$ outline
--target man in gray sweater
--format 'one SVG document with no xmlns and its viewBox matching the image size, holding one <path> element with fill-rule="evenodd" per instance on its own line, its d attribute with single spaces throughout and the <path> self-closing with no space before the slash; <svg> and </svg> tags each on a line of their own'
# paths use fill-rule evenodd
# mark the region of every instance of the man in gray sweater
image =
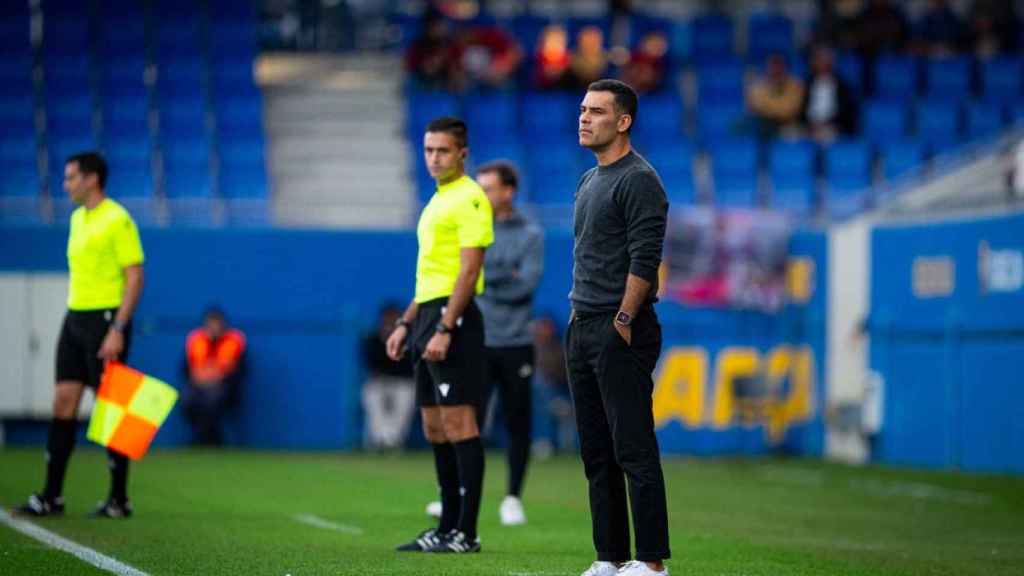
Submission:
<svg viewBox="0 0 1024 576">
<path fill-rule="evenodd" d="M 574 262 L 571 298 L 573 313 L 567 335 L 567 363 L 585 472 L 588 480 L 594 544 L 598 559 L 582 576 L 667 576 L 663 561 L 670 557 L 665 489 L 652 413 L 653 374 L 662 344 L 661 328 L 654 309 L 669 205 L 661 181 L 651 165 L 630 147 L 630 130 L 637 115 L 638 97 L 631 87 L 614 79 L 591 83 L 579 109 L 579 143 L 593 152 L 598 165 L 582 175 L 574 199 Z M 628 509 L 632 511 L 637 560 L 631 562 Z"/>
</svg>

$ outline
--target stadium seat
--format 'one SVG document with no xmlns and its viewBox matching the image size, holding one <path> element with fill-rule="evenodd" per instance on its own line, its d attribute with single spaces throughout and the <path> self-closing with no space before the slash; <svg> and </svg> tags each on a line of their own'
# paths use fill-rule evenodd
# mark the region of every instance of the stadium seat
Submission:
<svg viewBox="0 0 1024 576">
<path fill-rule="evenodd" d="M 802 214 L 809 213 L 814 203 L 816 175 L 815 164 L 816 149 L 812 143 L 804 141 L 781 141 L 773 144 L 769 152 L 769 173 L 772 185 L 771 207 Z"/>
<path fill-rule="evenodd" d="M 89 23 L 87 18 L 67 17 L 46 18 L 44 21 L 42 47 L 47 54 L 52 56 L 61 55 L 86 54 L 91 48 L 91 39 L 89 33 Z"/>
<path fill-rule="evenodd" d="M 714 204 L 719 207 L 740 207 L 747 208 L 757 206 L 759 199 L 758 168 L 758 145 L 753 139 L 738 138 L 725 140 L 716 143 L 709 149 L 714 185 Z"/>
<path fill-rule="evenodd" d="M 928 143 L 931 153 L 936 154 L 950 151 L 962 144 L 961 127 L 961 108 L 959 104 L 940 100 L 921 101 L 917 106 L 917 129 L 919 138 Z"/>
<path fill-rule="evenodd" d="M 824 150 L 824 158 L 825 178 L 828 190 L 826 204 L 832 215 L 843 215 L 863 208 L 868 199 L 872 182 L 872 154 L 868 144 L 860 140 L 840 140 Z"/>
<path fill-rule="evenodd" d="M 683 102 L 675 93 L 644 96 L 640 104 L 642 112 L 638 116 L 632 129 L 633 137 L 640 141 L 664 140 L 681 138 L 683 134 L 684 111 Z"/>
<path fill-rule="evenodd" d="M 878 58 L 875 64 L 874 77 L 874 89 L 876 97 L 907 100 L 912 98 L 916 95 L 918 84 L 918 66 L 916 60 L 908 56 L 885 55 Z"/>
<path fill-rule="evenodd" d="M 522 133 L 528 136 L 549 136 L 553 134 L 559 136 L 569 133 L 575 132 L 578 122 L 579 100 L 574 96 L 558 93 L 539 93 L 529 92 L 523 97 L 522 106 Z"/>
<path fill-rule="evenodd" d="M 202 52 L 202 43 L 200 21 L 193 13 L 190 17 L 176 17 L 159 21 L 157 28 L 155 54 L 158 62 L 166 59 L 192 57 L 199 57 Z"/>
<path fill-rule="evenodd" d="M 23 54 L 28 53 L 31 49 L 31 22 L 27 14 L 0 17 L 0 53 L 5 54 Z"/>
<path fill-rule="evenodd" d="M 218 0 L 207 4 L 210 11 L 211 19 L 219 24 L 223 22 L 229 22 L 235 25 L 247 25 L 254 27 L 257 23 L 257 18 L 256 5 L 250 0 Z"/>
<path fill-rule="evenodd" d="M 92 137 L 94 130 L 93 122 L 94 110 L 93 99 L 89 96 L 78 96 L 73 94 L 51 93 L 47 95 L 46 122 L 47 137 L 60 138 L 79 138 Z"/>
<path fill-rule="evenodd" d="M 99 38 L 100 52 L 103 56 L 102 60 L 131 58 L 136 57 L 144 58 L 147 42 L 144 17 L 140 14 L 134 17 L 121 12 L 122 11 L 112 12 L 109 18 L 100 18 L 99 23 L 102 27 Z M 106 5 L 107 1 L 100 4 Z"/>
<path fill-rule="evenodd" d="M 235 58 L 244 58 L 250 60 L 254 59 L 259 50 L 257 31 L 255 23 L 246 21 L 241 22 L 235 21 L 217 21 L 215 32 L 209 39 L 209 51 L 212 58 L 219 60 Z"/>
<path fill-rule="evenodd" d="M 835 70 L 838 76 L 844 80 L 858 97 L 864 94 L 864 78 L 863 63 L 859 55 L 854 52 L 849 52 L 845 51 L 837 53 L 835 61 Z"/>
<path fill-rule="evenodd" d="M 265 196 L 260 198 L 228 198 L 225 203 L 225 222 L 232 227 L 264 227 L 272 225 L 270 202 Z"/>
<path fill-rule="evenodd" d="M 888 182 L 903 177 L 920 175 L 925 167 L 926 155 L 925 145 L 919 140 L 913 139 L 901 139 L 897 140 L 888 140 L 879 144 L 880 154 L 884 177 Z"/>
<path fill-rule="evenodd" d="M 657 171 L 662 180 L 668 198 L 671 204 L 693 204 L 697 201 L 693 175 L 693 160 L 695 152 L 693 146 L 690 142 L 680 139 L 655 144 L 640 150 L 641 155 L 647 159 Z"/>
<path fill-rule="evenodd" d="M 792 21 L 783 14 L 775 12 L 753 13 L 748 19 L 747 26 L 747 54 L 749 59 L 757 65 L 763 63 L 769 54 L 778 53 L 789 56 L 794 50 L 794 34 Z"/>
<path fill-rule="evenodd" d="M 448 93 L 412 90 L 407 99 L 407 130 L 410 137 L 415 142 L 419 141 L 427 124 L 435 118 L 443 116 L 457 116 L 459 112 L 459 104 L 456 97 Z"/>
<path fill-rule="evenodd" d="M 156 92 L 160 98 L 171 98 L 194 97 L 198 94 L 205 98 L 206 74 L 206 66 L 204 61 L 197 57 L 185 57 L 161 60 L 157 65 L 157 73 Z"/>
<path fill-rule="evenodd" d="M 152 198 L 154 190 L 152 171 L 149 166 L 128 166 L 111 162 L 107 188 L 110 195 L 118 199 L 131 198 Z"/>
<path fill-rule="evenodd" d="M 734 58 L 726 58 L 713 62 L 707 63 L 697 68 L 698 104 L 742 104 L 744 100 L 744 87 L 745 67 L 742 62 Z"/>
<path fill-rule="evenodd" d="M 103 131 L 105 135 L 127 135 L 148 137 L 150 131 L 149 114 L 149 102 L 147 98 L 111 97 L 104 100 L 103 111 Z"/>
<path fill-rule="evenodd" d="M 188 98 L 181 98 L 160 102 L 159 108 L 160 132 L 162 137 L 174 138 L 180 135 L 194 137 L 206 134 L 206 102 L 198 96 Z"/>
<path fill-rule="evenodd" d="M 953 57 L 951 58 L 934 58 L 927 61 L 925 68 L 926 89 L 925 94 L 927 98 L 938 99 L 961 100 L 970 96 L 971 90 L 971 60 L 966 57 Z"/>
<path fill-rule="evenodd" d="M 906 105 L 900 100 L 883 100 L 871 100 L 864 105 L 862 133 L 872 142 L 879 142 L 903 137 L 908 133 L 909 116 Z"/>
<path fill-rule="evenodd" d="M 261 163 L 251 163 L 244 168 L 240 166 L 235 166 L 230 169 L 222 167 L 219 177 L 219 191 L 221 196 L 228 199 L 267 199 L 269 195 L 265 165 Z"/>
<path fill-rule="evenodd" d="M 208 166 L 200 164 L 189 165 L 179 164 L 170 164 L 165 166 L 163 182 L 164 182 L 164 191 L 167 198 L 209 198 L 213 194 Z"/>
<path fill-rule="evenodd" d="M 735 35 L 733 21 L 725 14 L 718 12 L 714 12 L 701 15 L 693 19 L 691 24 L 692 34 L 692 57 L 697 64 L 710 60 L 717 60 L 734 54 L 734 39 Z"/>
<path fill-rule="evenodd" d="M 984 100 L 1001 103 L 1012 103 L 1022 98 L 1022 78 L 1024 78 L 1024 67 L 1020 56 L 1000 56 L 981 61 L 979 67 L 981 91 L 981 96 Z"/>
<path fill-rule="evenodd" d="M 4 53 L 0 54 L 0 90 L 7 92 L 16 86 L 31 90 L 32 86 L 32 73 L 33 61 L 31 53 L 27 52 L 20 52 Z"/>
<path fill-rule="evenodd" d="M 47 53 L 44 64 L 44 78 L 48 92 L 71 94 L 86 92 L 90 91 L 91 81 L 91 62 L 87 53 L 59 54 Z"/>
<path fill-rule="evenodd" d="M 973 102 L 967 106 L 967 134 L 972 139 L 990 138 L 996 136 L 1002 131 L 1004 123 L 1002 108 L 996 104 L 984 102 Z"/>
<path fill-rule="evenodd" d="M 513 138 L 492 139 L 488 141 L 480 142 L 473 138 L 470 143 L 470 159 L 474 169 L 490 161 L 501 160 L 509 161 L 521 172 L 520 177 L 524 177 L 525 164 L 523 150 L 519 142 Z"/>
<path fill-rule="evenodd" d="M 709 103 L 699 106 L 697 113 L 697 125 L 700 138 L 704 145 L 708 145 L 720 140 L 736 137 L 741 129 L 741 125 L 746 116 L 745 107 L 740 103 Z"/>
<path fill-rule="evenodd" d="M 532 147 L 527 150 L 527 160 L 529 191 L 528 196 L 534 203 L 551 204 L 571 204 L 581 171 L 578 164 L 577 147 L 572 143 L 538 147 Z"/>
<path fill-rule="evenodd" d="M 505 92 L 490 92 L 468 94 L 463 101 L 463 108 L 465 112 L 465 118 L 471 134 L 475 137 L 479 135 L 494 134 L 501 136 L 514 129 L 518 121 L 517 100 L 515 93 Z"/>
<path fill-rule="evenodd" d="M 31 88 L 21 87 L 17 89 L 12 86 L 5 86 L 3 91 L 0 91 L 0 123 L 3 127 L 3 134 L 26 133 L 34 133 L 35 129 L 34 117 L 35 111 L 35 101 Z"/>
<path fill-rule="evenodd" d="M 41 182 L 37 168 L 34 164 L 26 164 L 18 166 L 4 168 L 4 178 L 0 179 L 0 197 L 38 197 L 41 190 Z"/>
</svg>

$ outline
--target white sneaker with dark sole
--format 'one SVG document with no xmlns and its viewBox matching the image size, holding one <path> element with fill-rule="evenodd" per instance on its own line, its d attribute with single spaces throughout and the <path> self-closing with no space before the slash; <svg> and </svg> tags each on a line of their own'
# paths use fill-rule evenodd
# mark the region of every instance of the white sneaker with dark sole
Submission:
<svg viewBox="0 0 1024 576">
<path fill-rule="evenodd" d="M 527 521 L 522 503 L 520 499 L 511 495 L 507 495 L 503 500 L 499 509 L 501 524 L 505 526 L 513 526 L 526 524 Z"/>
<path fill-rule="evenodd" d="M 622 566 L 617 572 L 618 576 L 668 576 L 669 573 L 667 567 L 660 571 L 652 570 L 645 562 L 639 561 L 631 561 Z"/>
<path fill-rule="evenodd" d="M 439 501 L 434 501 L 429 503 L 426 507 L 426 514 L 434 518 L 440 518 L 442 514 L 442 503 Z"/>
<path fill-rule="evenodd" d="M 595 561 L 588 569 L 581 574 L 581 576 L 616 576 L 618 573 L 618 569 L 615 564 L 609 562 L 599 561 Z"/>
</svg>

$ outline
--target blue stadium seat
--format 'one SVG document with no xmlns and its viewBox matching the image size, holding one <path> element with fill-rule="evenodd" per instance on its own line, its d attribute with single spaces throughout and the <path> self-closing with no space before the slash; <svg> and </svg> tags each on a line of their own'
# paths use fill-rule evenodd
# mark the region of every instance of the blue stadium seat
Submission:
<svg viewBox="0 0 1024 576">
<path fill-rule="evenodd" d="M 260 198 L 250 198 L 228 199 L 225 203 L 225 219 L 227 224 L 233 227 L 264 227 L 272 225 L 270 202 L 267 197 L 269 193 Z"/>
<path fill-rule="evenodd" d="M 72 94 L 50 93 L 47 97 L 46 120 L 46 130 L 48 137 L 65 138 L 76 138 L 91 137 L 94 131 L 93 126 L 94 104 L 91 96 L 79 96 Z"/>
<path fill-rule="evenodd" d="M 17 197 L 28 198 L 38 197 L 42 187 L 37 168 L 34 164 L 25 164 L 4 168 L 4 177 L 0 179 L 0 197 L 7 198 Z"/>
<path fill-rule="evenodd" d="M 762 63 L 770 54 L 777 53 L 788 55 L 792 53 L 794 48 L 794 33 L 792 21 L 783 14 L 775 12 L 753 13 L 747 20 L 748 56 L 756 65 Z"/>
<path fill-rule="evenodd" d="M 696 200 L 696 192 L 693 175 L 693 161 L 695 152 L 692 144 L 686 140 L 679 139 L 655 144 L 640 150 L 641 155 L 647 159 L 657 171 L 662 180 L 669 201 L 673 204 L 694 204 Z"/>
<path fill-rule="evenodd" d="M 753 139 L 737 138 L 718 142 L 708 149 L 712 167 L 712 176 L 714 183 L 714 195 L 715 205 L 721 207 L 752 207 L 757 205 L 759 198 L 758 169 L 758 145 Z"/>
<path fill-rule="evenodd" d="M 918 84 L 918 65 L 916 60 L 908 56 L 885 55 L 878 58 L 875 64 L 874 77 L 874 90 L 877 97 L 896 99 L 910 99 L 916 95 Z"/>
<path fill-rule="evenodd" d="M 257 29 L 254 22 L 218 21 L 214 32 L 209 39 L 209 50 L 211 57 L 220 59 L 231 58 L 243 58 L 253 60 L 259 51 Z"/>
<path fill-rule="evenodd" d="M 917 126 L 918 136 L 929 144 L 931 153 L 939 153 L 951 151 L 962 143 L 961 128 L 961 107 L 959 103 L 929 100 L 921 102 L 917 105 Z"/>
<path fill-rule="evenodd" d="M 463 101 L 463 108 L 465 112 L 465 118 L 471 135 L 494 133 L 502 134 L 512 130 L 518 121 L 517 100 L 515 93 L 503 92 L 487 92 L 467 95 Z"/>
<path fill-rule="evenodd" d="M 862 208 L 869 199 L 870 187 L 872 183 L 872 156 L 870 147 L 866 142 L 859 140 L 842 140 L 835 143 L 824 151 L 824 159 L 825 177 L 828 189 L 826 204 L 832 214 L 846 214 Z"/>
<path fill-rule="evenodd" d="M 146 85 L 146 79 L 147 63 L 144 55 L 138 54 L 104 58 L 99 61 L 101 82 L 100 91 L 105 98 L 120 96 L 139 97 L 148 95 L 148 89 Z"/>
<path fill-rule="evenodd" d="M 159 107 L 160 132 L 162 137 L 166 136 L 172 138 L 178 135 L 184 135 L 190 137 L 197 137 L 206 133 L 206 101 L 198 97 L 192 97 L 161 101 Z"/>
<path fill-rule="evenodd" d="M 91 62 L 87 53 L 77 53 L 59 54 L 47 53 L 44 64 L 44 78 L 48 92 L 63 93 L 77 93 L 88 92 L 91 80 Z"/>
<path fill-rule="evenodd" d="M 99 18 L 99 23 L 102 27 L 99 38 L 100 50 L 104 60 L 138 57 L 144 58 L 147 42 L 145 26 L 145 21 L 141 14 L 133 17 L 117 11 L 108 18 Z M 104 2 L 100 4 L 108 4 Z"/>
<path fill-rule="evenodd" d="M 640 141 L 649 141 L 681 138 L 683 134 L 684 108 L 682 100 L 674 92 L 646 96 L 641 99 L 640 112 L 632 129 L 633 137 Z"/>
<path fill-rule="evenodd" d="M 724 139 L 735 137 L 738 133 L 746 114 L 745 108 L 742 103 L 709 103 L 699 106 L 697 113 L 697 124 L 699 136 L 705 145 Z"/>
<path fill-rule="evenodd" d="M 135 198 L 151 198 L 154 193 L 154 186 L 152 172 L 149 166 L 135 166 L 115 164 L 111 161 L 107 189 L 110 195 L 118 199 Z"/>
<path fill-rule="evenodd" d="M 52 55 L 87 53 L 91 47 L 91 39 L 89 33 L 89 23 L 87 19 L 71 17 L 58 17 L 44 19 L 42 46 L 45 52 Z"/>
<path fill-rule="evenodd" d="M 845 51 L 837 53 L 835 61 L 835 70 L 838 76 L 844 80 L 858 97 L 865 92 L 863 86 L 864 82 L 863 62 L 857 53 Z"/>
<path fill-rule="evenodd" d="M 692 57 L 698 63 L 709 60 L 714 60 L 734 54 L 734 38 L 735 34 L 733 21 L 726 15 L 719 12 L 714 12 L 701 15 L 693 19 L 691 24 L 692 32 Z"/>
<path fill-rule="evenodd" d="M 209 168 L 208 164 L 180 162 L 176 163 L 165 163 L 163 183 L 165 195 L 169 198 L 209 198 L 212 194 L 212 186 Z"/>
<path fill-rule="evenodd" d="M 967 106 L 967 134 L 972 139 L 990 138 L 996 136 L 1002 131 L 1004 124 L 1004 116 L 1002 108 L 996 104 L 985 102 L 973 102 Z"/>
<path fill-rule="evenodd" d="M 551 23 L 547 18 L 538 15 L 529 11 L 524 11 L 514 18 L 511 24 L 511 31 L 525 52 L 530 53 L 536 48 L 538 39 L 544 27 Z M 406 39 L 403 33 L 403 41 Z M 410 32 L 413 30 L 405 29 Z"/>
<path fill-rule="evenodd" d="M 185 57 L 165 60 L 158 63 L 156 90 L 159 98 L 181 98 L 185 97 L 192 98 L 197 95 L 205 95 L 206 77 L 206 69 L 205 62 L 197 57 Z"/>
<path fill-rule="evenodd" d="M 33 61 L 31 53 L 27 52 L 16 52 L 12 53 L 0 54 L 0 90 L 7 92 L 15 86 L 31 90 L 32 86 L 32 73 Z"/>
<path fill-rule="evenodd" d="M 925 147 L 921 141 L 916 139 L 901 139 L 897 140 L 889 140 L 879 144 L 884 177 L 889 181 L 903 177 L 920 175 L 924 168 L 926 159 L 926 152 Z"/>
<path fill-rule="evenodd" d="M 37 144 L 34 134 L 11 134 L 5 131 L 0 138 L 0 166 L 3 170 L 12 169 L 22 169 L 29 166 L 34 169 L 37 165 Z"/>
<path fill-rule="evenodd" d="M 35 102 L 31 88 L 16 89 L 11 86 L 4 86 L 5 90 L 0 91 L 0 124 L 3 128 L 3 134 L 34 134 L 35 128 L 34 118 L 35 110 Z"/>
<path fill-rule="evenodd" d="M 259 97 L 260 89 L 256 86 L 253 74 L 253 60 L 248 57 L 230 57 L 222 60 L 215 60 L 211 68 L 212 80 L 211 85 L 214 101 L 226 98 L 251 97 Z"/>
<path fill-rule="evenodd" d="M 862 131 L 867 138 L 873 142 L 880 142 L 903 137 L 908 133 L 909 115 L 905 103 L 900 100 L 873 100 L 866 103 L 863 114 Z"/>
<path fill-rule="evenodd" d="M 219 177 L 219 190 L 222 197 L 229 199 L 251 198 L 256 199 L 261 198 L 266 199 L 269 195 L 269 190 L 267 182 L 265 164 L 252 162 L 244 166 L 235 166 L 228 169 L 222 166 Z"/>
<path fill-rule="evenodd" d="M 534 203 L 549 204 L 565 204 L 572 203 L 575 190 L 581 172 L 579 168 L 576 146 L 572 143 L 555 145 L 530 147 L 527 150 L 527 162 L 529 187 L 528 196 Z"/>
<path fill-rule="evenodd" d="M 967 98 L 971 92 L 971 60 L 966 57 L 954 57 L 950 58 L 935 58 L 928 60 L 925 68 L 926 86 L 925 94 L 929 98 L 959 100 Z"/>
<path fill-rule="evenodd" d="M 256 97 L 254 98 L 240 98 L 224 99 L 217 102 L 215 108 L 218 133 L 223 137 L 230 137 L 238 135 L 263 137 L 263 103 L 262 98 Z"/>
<path fill-rule="evenodd" d="M 480 143 L 475 139 L 470 140 L 470 159 L 475 169 L 488 162 L 499 160 L 509 161 L 519 170 L 521 179 L 525 176 L 523 172 L 525 168 L 525 159 L 522 147 L 517 139 L 511 138 L 494 139 Z"/>
<path fill-rule="evenodd" d="M 208 4 L 212 21 L 218 23 L 229 22 L 233 24 L 247 24 L 255 26 L 257 19 L 256 5 L 250 0 L 219 0 Z"/>
<path fill-rule="evenodd" d="M 197 57 L 201 55 L 203 46 L 199 19 L 194 16 L 190 17 L 174 18 L 160 21 L 157 28 L 155 52 L 157 61 L 168 59 L 190 57 Z"/>
<path fill-rule="evenodd" d="M 5 54 L 25 54 L 30 52 L 31 48 L 31 22 L 27 15 L 0 17 L 0 53 Z"/>
<path fill-rule="evenodd" d="M 771 207 L 802 214 L 808 213 L 813 206 L 816 186 L 815 161 L 816 149 L 812 143 L 804 141 L 781 141 L 773 144 L 769 152 L 769 171 L 772 187 Z"/>
<path fill-rule="evenodd" d="M 249 167 L 254 165 L 265 166 L 265 150 L 264 141 L 260 138 L 239 138 L 232 140 L 219 142 L 218 151 L 221 167 Z"/>
<path fill-rule="evenodd" d="M 745 67 L 743 63 L 737 59 L 731 57 L 707 63 L 697 68 L 698 100 L 699 105 L 708 104 L 742 104 L 744 100 L 744 85 Z"/>
<path fill-rule="evenodd" d="M 92 7 L 91 2 L 79 0 L 42 0 L 41 7 L 43 13 L 46 18 L 61 17 L 69 17 L 88 18 Z M 23 3 L 22 0 L 8 0 L 15 2 Z"/>
<path fill-rule="evenodd" d="M 575 132 L 578 125 L 579 100 L 576 96 L 557 93 L 545 93 L 529 92 L 524 95 L 522 103 L 522 133 L 530 137 L 540 135 L 562 135 Z"/>
<path fill-rule="evenodd" d="M 150 131 L 149 116 L 149 103 L 147 98 L 111 97 L 104 100 L 103 113 L 103 123 L 104 133 L 108 135 L 143 135 L 147 137 Z"/>
<path fill-rule="evenodd" d="M 981 97 L 986 100 L 1001 103 L 1010 103 L 1020 100 L 1022 96 L 1022 78 L 1024 78 L 1024 67 L 1020 56 L 1000 56 L 981 61 L 979 67 L 980 75 Z"/>
<path fill-rule="evenodd" d="M 423 130 L 430 121 L 440 116 L 457 116 L 459 112 L 459 104 L 457 98 L 449 94 L 441 92 L 432 92 L 413 90 L 407 98 L 407 128 L 408 134 L 416 143 L 422 138 Z"/>
</svg>

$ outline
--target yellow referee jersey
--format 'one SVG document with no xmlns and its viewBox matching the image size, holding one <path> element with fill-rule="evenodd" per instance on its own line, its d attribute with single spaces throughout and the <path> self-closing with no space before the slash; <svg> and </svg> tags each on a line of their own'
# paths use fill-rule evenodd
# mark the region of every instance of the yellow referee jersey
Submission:
<svg viewBox="0 0 1024 576">
<path fill-rule="evenodd" d="M 79 206 L 72 214 L 67 249 L 67 254 L 70 277 L 68 304 L 70 310 L 82 311 L 117 308 L 121 305 L 125 278 L 123 268 L 143 263 L 144 256 L 137 228 L 129 213 L 116 201 L 106 198 L 91 210 Z"/>
<path fill-rule="evenodd" d="M 418 251 L 416 278 L 415 301 L 421 303 L 449 296 L 454 290 L 460 267 L 460 249 L 470 247 L 486 247 L 493 243 L 493 218 L 491 204 L 480 186 L 468 176 L 464 176 L 439 187 L 421 214 L 417 227 Z M 476 294 L 482 294 L 484 287 L 484 279 L 482 269 L 476 287 Z"/>
</svg>

